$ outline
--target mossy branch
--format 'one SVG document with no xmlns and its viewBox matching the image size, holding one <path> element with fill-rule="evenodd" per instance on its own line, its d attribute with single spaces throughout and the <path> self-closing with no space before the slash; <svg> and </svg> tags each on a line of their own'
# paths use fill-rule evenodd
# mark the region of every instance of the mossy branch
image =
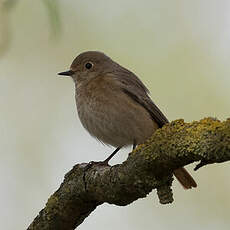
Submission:
<svg viewBox="0 0 230 230">
<path fill-rule="evenodd" d="M 173 170 L 196 161 L 201 161 L 197 168 L 207 164 L 224 162 L 230 160 L 230 119 L 223 122 L 211 118 L 207 118 L 198 122 L 186 123 L 182 120 L 176 120 L 166 125 L 161 129 L 157 130 L 149 140 L 145 144 L 141 145 L 134 151 L 130 153 L 128 159 L 121 164 L 110 167 L 97 164 L 90 165 L 85 163 L 75 165 L 72 170 L 65 175 L 65 178 L 59 189 L 49 198 L 45 208 L 42 210 L 28 228 L 30 230 L 52 230 L 74 229 L 83 222 L 86 217 L 98 206 L 105 202 L 117 205 L 127 205 L 139 198 L 143 198 L 154 189 L 158 190 L 158 194 L 161 203 L 169 203 L 173 201 L 171 187 Z"/>
</svg>

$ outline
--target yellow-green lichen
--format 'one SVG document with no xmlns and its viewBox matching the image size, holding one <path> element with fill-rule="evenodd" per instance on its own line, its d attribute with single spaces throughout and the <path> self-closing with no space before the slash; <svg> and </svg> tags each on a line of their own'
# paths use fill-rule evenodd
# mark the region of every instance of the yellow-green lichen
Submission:
<svg viewBox="0 0 230 230">
<path fill-rule="evenodd" d="M 143 155 L 146 160 L 154 160 L 161 151 L 169 155 L 177 157 L 182 157 L 190 153 L 199 155 L 204 156 L 211 147 L 211 143 L 215 142 L 216 137 L 218 141 L 219 135 L 225 135 L 225 138 L 230 135 L 230 119 L 224 122 L 220 122 L 220 121 L 214 118 L 205 118 L 199 121 L 195 121 L 190 123 L 185 123 L 183 119 L 176 120 L 172 122 L 167 124 L 160 129 L 157 130 L 144 144 L 140 145 L 133 151 L 131 155 L 139 154 Z M 230 146 L 230 144 L 226 143 L 225 142 L 225 146 Z"/>
<path fill-rule="evenodd" d="M 53 195 L 51 195 L 46 204 L 46 208 L 47 212 L 50 212 L 52 210 L 53 213 L 55 208 L 56 207 L 58 206 L 58 202 L 59 200 L 57 196 L 56 197 L 54 193 Z"/>
</svg>

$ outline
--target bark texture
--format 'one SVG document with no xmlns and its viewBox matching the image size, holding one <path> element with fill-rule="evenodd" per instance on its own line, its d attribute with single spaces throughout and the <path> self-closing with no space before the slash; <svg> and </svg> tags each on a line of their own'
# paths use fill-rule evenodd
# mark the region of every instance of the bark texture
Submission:
<svg viewBox="0 0 230 230">
<path fill-rule="evenodd" d="M 127 205 L 139 198 L 143 198 L 154 189 L 157 189 L 157 193 L 162 204 L 171 203 L 173 200 L 171 187 L 172 181 L 172 173 L 174 169 L 184 166 L 196 161 L 200 161 L 195 170 L 207 164 L 224 162 L 230 160 L 230 119 L 224 122 L 211 118 L 205 118 L 198 122 L 186 123 L 182 120 L 177 120 L 172 122 L 157 130 L 149 140 L 144 144 L 137 147 L 134 151 L 130 153 L 127 160 L 121 164 L 113 166 L 106 166 L 99 164 L 88 164 L 84 163 L 75 165 L 71 171 L 66 174 L 63 182 L 58 189 L 48 200 L 45 208 L 41 211 L 28 228 L 30 230 L 59 230 L 63 229 L 68 230 L 74 229 L 82 223 L 86 217 L 100 205 L 105 202 L 122 206 Z"/>
</svg>

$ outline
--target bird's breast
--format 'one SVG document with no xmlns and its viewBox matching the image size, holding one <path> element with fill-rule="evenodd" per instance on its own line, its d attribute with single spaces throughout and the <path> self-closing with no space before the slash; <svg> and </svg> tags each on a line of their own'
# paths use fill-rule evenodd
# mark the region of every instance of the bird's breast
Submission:
<svg viewBox="0 0 230 230">
<path fill-rule="evenodd" d="M 120 147 L 130 145 L 136 142 L 137 144 L 142 143 L 153 133 L 157 126 L 152 120 L 148 112 L 141 106 L 135 102 L 120 90 L 115 88 L 107 87 L 97 87 L 101 85 L 92 86 L 90 87 L 85 87 L 82 89 L 76 89 L 76 101 L 78 114 L 82 124 L 90 134 L 102 142 L 116 147 Z"/>
</svg>

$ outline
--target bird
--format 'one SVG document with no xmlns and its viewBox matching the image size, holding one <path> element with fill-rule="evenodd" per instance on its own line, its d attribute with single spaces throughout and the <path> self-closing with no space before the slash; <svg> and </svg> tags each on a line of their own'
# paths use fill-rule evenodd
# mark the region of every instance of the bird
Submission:
<svg viewBox="0 0 230 230">
<path fill-rule="evenodd" d="M 114 151 L 104 162 L 106 165 L 112 157 L 122 148 L 128 146 L 133 146 L 133 150 L 138 145 L 143 143 L 158 129 L 170 122 L 155 104 L 149 96 L 149 91 L 140 79 L 132 72 L 114 61 L 102 52 L 96 51 L 87 51 L 78 55 L 73 61 L 69 70 L 57 74 L 71 77 L 75 85 L 75 96 L 78 115 L 83 127 L 88 131 L 90 135 L 94 137 L 104 144 L 115 147 Z M 185 190 L 198 186 L 195 181 L 185 168 L 181 167 L 173 171 L 173 173 Z"/>
</svg>

